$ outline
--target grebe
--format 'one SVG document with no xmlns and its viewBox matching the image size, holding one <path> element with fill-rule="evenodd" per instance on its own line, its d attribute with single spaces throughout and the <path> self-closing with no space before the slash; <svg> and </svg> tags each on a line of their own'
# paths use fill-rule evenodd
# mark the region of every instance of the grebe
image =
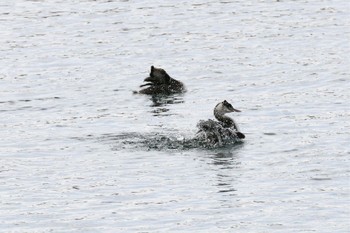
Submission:
<svg viewBox="0 0 350 233">
<path fill-rule="evenodd" d="M 235 142 L 240 141 L 245 138 L 244 134 L 240 132 L 237 125 L 233 119 L 225 115 L 226 113 L 235 112 L 239 112 L 241 111 L 236 109 L 230 104 L 225 100 L 217 104 L 214 109 L 214 116 L 219 121 L 215 121 L 210 119 L 206 121 L 202 120 L 196 125 L 199 129 L 195 138 L 204 140 L 214 146 L 221 146 L 225 144 L 231 144 Z"/>
<path fill-rule="evenodd" d="M 151 69 L 150 76 L 145 79 L 144 82 L 148 82 L 147 83 L 140 86 L 141 87 L 149 86 L 149 87 L 142 89 L 138 92 L 135 93 L 152 95 L 161 94 L 172 94 L 185 92 L 185 87 L 183 83 L 177 80 L 170 77 L 164 69 L 158 68 L 151 66 Z"/>
</svg>

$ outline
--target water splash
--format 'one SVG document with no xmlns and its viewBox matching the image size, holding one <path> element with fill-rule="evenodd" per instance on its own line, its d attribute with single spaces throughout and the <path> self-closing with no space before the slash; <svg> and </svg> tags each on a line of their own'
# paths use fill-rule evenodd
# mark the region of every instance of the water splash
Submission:
<svg viewBox="0 0 350 233">
<path fill-rule="evenodd" d="M 98 141 L 107 143 L 111 145 L 113 150 L 133 149 L 156 150 L 188 150 L 197 148 L 208 149 L 213 149 L 217 148 L 230 146 L 238 144 L 242 144 L 242 142 L 232 141 L 231 143 L 219 144 L 214 144 L 199 137 L 189 138 L 179 135 L 167 135 L 159 133 L 148 133 L 144 134 L 140 133 L 132 133 L 112 134 L 105 134 L 97 138 Z"/>
</svg>

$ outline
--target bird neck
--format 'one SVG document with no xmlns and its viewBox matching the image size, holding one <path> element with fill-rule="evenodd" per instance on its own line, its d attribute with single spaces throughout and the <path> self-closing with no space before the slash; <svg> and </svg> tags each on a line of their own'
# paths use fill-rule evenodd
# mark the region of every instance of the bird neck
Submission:
<svg viewBox="0 0 350 233">
<path fill-rule="evenodd" d="M 217 120 L 223 123 L 224 127 L 227 128 L 233 127 L 237 130 L 238 130 L 237 126 L 232 118 L 229 117 L 224 115 L 225 114 L 221 112 L 216 110 L 215 108 L 214 111 L 214 115 Z"/>
</svg>

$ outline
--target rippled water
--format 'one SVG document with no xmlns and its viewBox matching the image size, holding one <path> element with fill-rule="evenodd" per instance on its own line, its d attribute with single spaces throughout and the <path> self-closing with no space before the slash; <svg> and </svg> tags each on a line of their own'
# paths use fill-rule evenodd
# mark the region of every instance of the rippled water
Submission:
<svg viewBox="0 0 350 233">
<path fill-rule="evenodd" d="M 349 154 L 350 110 L 350 70 L 350 4 L 344 0 L 322 1 L 303 0 L 259 1 L 104 1 L 17 0 L 0 2 L 0 117 L 1 138 L 0 145 L 0 232 L 280 232 L 350 232 L 350 203 Z M 196 123 L 201 119 L 212 118 L 213 106 L 225 99 L 243 112 L 232 114 L 246 136 L 245 143 L 222 148 L 207 149 L 187 143 L 196 132 Z M 151 97 L 132 94 L 147 76 L 151 65 L 162 67 L 173 77 L 184 82 L 188 90 L 185 94 L 166 97 Z"/>
</svg>

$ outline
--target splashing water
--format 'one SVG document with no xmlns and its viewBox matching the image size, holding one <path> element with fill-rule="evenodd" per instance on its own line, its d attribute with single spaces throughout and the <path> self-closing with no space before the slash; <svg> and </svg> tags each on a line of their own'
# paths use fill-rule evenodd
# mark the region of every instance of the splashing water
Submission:
<svg viewBox="0 0 350 233">
<path fill-rule="evenodd" d="M 112 150 L 130 149 L 163 150 L 188 150 L 198 148 L 209 149 L 213 149 L 228 146 L 232 146 L 236 144 L 241 144 L 242 141 L 231 139 L 233 138 L 222 138 L 223 141 L 219 143 L 211 140 L 206 137 L 202 134 L 196 134 L 196 136 L 192 138 L 187 138 L 181 135 L 167 135 L 159 133 L 150 133 L 144 134 L 133 132 L 129 132 L 116 135 L 112 134 L 105 134 L 97 138 L 98 141 L 105 142 L 112 146 Z"/>
</svg>

